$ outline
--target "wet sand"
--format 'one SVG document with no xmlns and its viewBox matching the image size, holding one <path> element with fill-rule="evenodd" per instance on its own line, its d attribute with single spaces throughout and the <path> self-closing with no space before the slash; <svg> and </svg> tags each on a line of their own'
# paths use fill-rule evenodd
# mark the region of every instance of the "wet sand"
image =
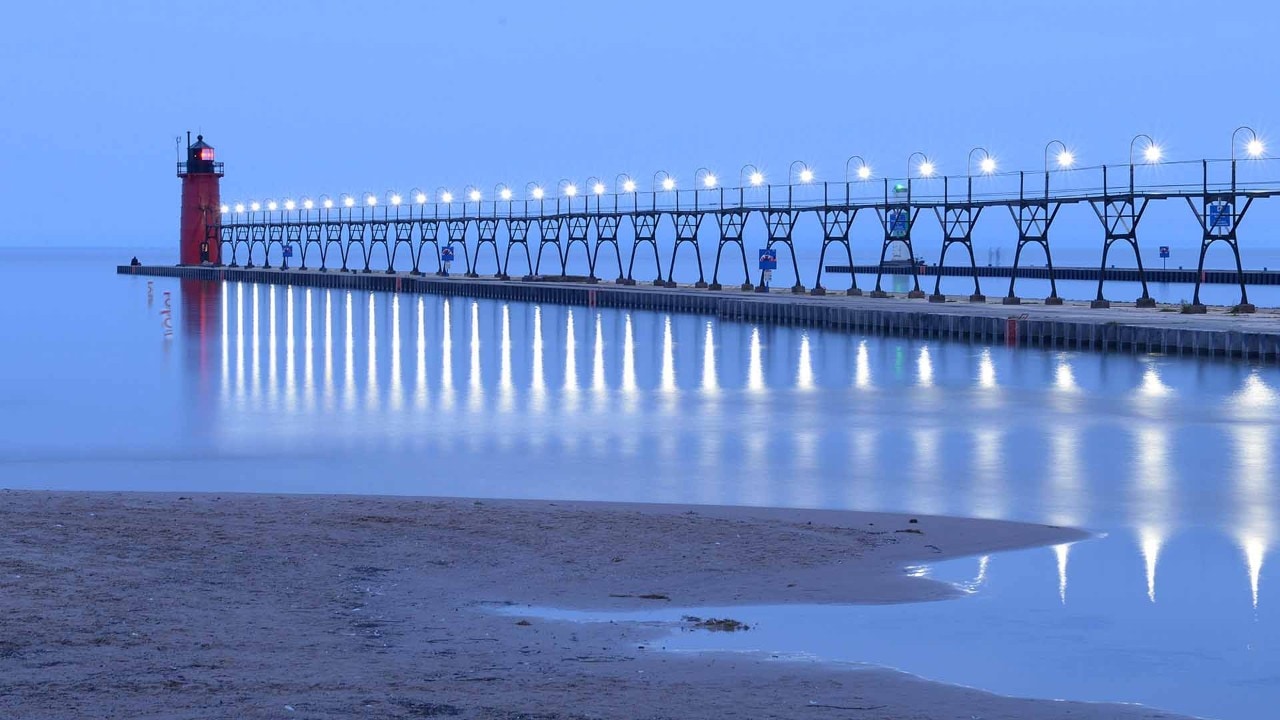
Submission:
<svg viewBox="0 0 1280 720">
<path fill-rule="evenodd" d="M 661 631 L 648 624 L 577 624 L 498 614 L 493 608 L 513 604 L 620 610 L 661 606 L 924 601 L 949 597 L 952 587 L 901 572 L 905 564 L 1081 539 L 1077 530 L 992 521 L 844 512 L 549 502 L 323 496 L 209 495 L 0 491 L 0 717 L 7 718 L 668 718 L 1170 718 L 1174 715 L 1138 707 L 1016 699 L 930 682 L 888 670 L 730 654 L 672 654 L 648 647 Z"/>
</svg>

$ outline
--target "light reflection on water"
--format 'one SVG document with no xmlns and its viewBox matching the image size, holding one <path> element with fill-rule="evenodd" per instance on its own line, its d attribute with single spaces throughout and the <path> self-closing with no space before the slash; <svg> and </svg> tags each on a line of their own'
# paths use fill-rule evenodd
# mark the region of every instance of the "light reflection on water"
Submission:
<svg viewBox="0 0 1280 720">
<path fill-rule="evenodd" d="M 965 577 L 979 590 L 972 600 L 917 612 L 923 628 L 1001 621 L 978 655 L 950 670 L 882 652 L 872 641 L 814 650 L 847 659 L 883 662 L 932 677 L 1010 692 L 1150 702 L 1176 710 L 1245 718 L 1241 697 L 1271 708 L 1279 699 L 1277 628 L 1266 594 L 1280 497 L 1275 488 L 1280 371 L 1237 363 L 989 347 L 743 324 L 698 316 L 335 290 L 154 280 L 154 291 L 173 290 L 181 305 L 176 336 L 165 338 L 144 278 L 117 278 L 91 262 L 81 270 L 85 297 L 46 294 L 30 273 L 0 273 L 0 279 L 46 301 L 3 320 L 30 348 L 6 359 L 4 401 L 25 414 L 0 437 L 0 485 L 8 487 L 356 492 L 803 506 L 955 514 L 1083 526 L 1108 533 L 1105 539 L 966 562 Z M 1013 641 L 1034 631 L 1052 638 L 1060 660 L 1091 650 L 1157 666 L 1180 682 L 1129 677 L 1123 688 L 1096 681 L 1107 663 L 1062 668 Z M 989 668 L 1017 662 L 1058 684 L 1010 683 Z M 94 322 L 82 315 L 85 302 L 95 305 Z M 772 623 L 803 622 L 783 612 Z M 912 609 L 858 609 L 895 615 Z"/>
</svg>

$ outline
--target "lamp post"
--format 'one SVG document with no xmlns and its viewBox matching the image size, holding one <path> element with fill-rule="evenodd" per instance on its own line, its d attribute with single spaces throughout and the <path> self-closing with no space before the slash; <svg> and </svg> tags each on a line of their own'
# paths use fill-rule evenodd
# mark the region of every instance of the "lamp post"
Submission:
<svg viewBox="0 0 1280 720">
<path fill-rule="evenodd" d="M 1050 151 L 1055 145 L 1060 149 L 1055 158 L 1058 169 L 1067 169 L 1074 165 L 1075 160 L 1074 155 L 1065 144 L 1063 141 L 1054 139 L 1048 142 L 1045 147 L 1044 152 L 1044 169 L 1047 176 L 1050 170 Z"/>
<path fill-rule="evenodd" d="M 758 187 L 765 182 L 764 174 L 753 164 L 748 163 L 741 168 L 739 174 L 739 206 L 744 205 L 744 189 L 748 182 L 754 187 Z"/>
<path fill-rule="evenodd" d="M 614 197 L 614 210 L 617 211 L 619 202 L 619 194 L 623 192 L 632 194 L 632 209 L 635 210 L 636 200 L 637 184 L 627 173 L 620 173 L 615 176 Z"/>
<path fill-rule="evenodd" d="M 659 170 L 654 173 L 652 186 L 653 190 L 653 209 L 656 210 L 656 194 L 660 183 L 663 190 L 670 191 L 675 188 L 675 181 L 673 177 L 664 170 Z M 658 180 L 661 175 L 661 181 Z"/>
<path fill-rule="evenodd" d="M 1144 157 L 1148 164 L 1158 163 L 1162 157 L 1162 150 L 1156 141 L 1147 134 L 1137 134 L 1131 141 L 1129 151 L 1129 162 L 1130 166 L 1134 166 L 1134 152 L 1136 148 L 1137 141 L 1141 139 L 1145 139 L 1147 144 L 1143 151 Z"/>
<path fill-rule="evenodd" d="M 568 211 L 572 213 L 572 206 L 573 198 L 578 194 L 578 189 L 575 183 L 568 179 L 562 178 L 557 185 L 558 196 L 556 202 L 557 213 L 560 213 L 560 197 L 563 196 L 568 204 Z"/>
<path fill-rule="evenodd" d="M 1265 152 L 1265 145 L 1259 137 L 1254 129 L 1249 126 L 1240 126 L 1233 131 L 1232 137 L 1231 158 L 1233 162 L 1236 160 L 1237 145 L 1236 138 L 1242 131 L 1248 131 L 1250 139 L 1245 144 L 1245 152 L 1251 158 L 1259 158 L 1263 156 Z"/>
<path fill-rule="evenodd" d="M 862 181 L 870 180 L 872 174 L 872 170 L 863 157 L 859 155 L 853 155 L 846 159 L 844 176 L 845 194 L 845 198 L 846 206 L 849 202 L 850 196 L 850 169 L 854 160 L 858 160 L 857 173 L 858 179 Z"/>
<path fill-rule="evenodd" d="M 697 210 L 699 206 L 699 193 L 701 189 L 710 190 L 716 188 L 718 183 L 718 179 L 714 173 L 709 169 L 705 167 L 700 167 L 695 171 L 694 178 L 694 209 Z"/>
<path fill-rule="evenodd" d="M 800 160 L 795 160 L 789 165 L 788 176 L 788 209 L 792 208 L 793 196 L 793 185 L 797 180 L 802 184 L 808 184 L 813 181 L 814 177 L 813 170 L 804 162 Z M 798 165 L 799 171 L 796 170 Z"/>
</svg>

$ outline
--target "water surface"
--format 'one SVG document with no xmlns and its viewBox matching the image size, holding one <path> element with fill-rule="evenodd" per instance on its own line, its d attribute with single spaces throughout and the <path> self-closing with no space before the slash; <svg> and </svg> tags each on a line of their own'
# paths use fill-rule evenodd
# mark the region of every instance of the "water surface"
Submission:
<svg viewBox="0 0 1280 720">
<path fill-rule="evenodd" d="M 1078 525 L 1107 535 L 1084 543 L 947 563 L 932 572 L 974 585 L 976 593 L 958 602 L 875 608 L 746 608 L 733 615 L 760 624 L 759 632 L 722 640 L 747 647 L 885 664 L 941 680 L 1032 696 L 1144 702 L 1183 712 L 1230 718 L 1256 717 L 1280 703 L 1280 651 L 1268 594 L 1280 507 L 1276 460 L 1280 447 L 1280 370 L 1238 363 L 1141 355 L 1055 352 L 753 325 L 699 316 L 421 296 L 114 276 L 115 255 L 0 252 L 1 322 L 15 342 L 0 357 L 0 404 L 8 421 L 0 438 L 0 483 L 2 487 L 415 494 L 815 507 L 947 514 Z"/>
</svg>

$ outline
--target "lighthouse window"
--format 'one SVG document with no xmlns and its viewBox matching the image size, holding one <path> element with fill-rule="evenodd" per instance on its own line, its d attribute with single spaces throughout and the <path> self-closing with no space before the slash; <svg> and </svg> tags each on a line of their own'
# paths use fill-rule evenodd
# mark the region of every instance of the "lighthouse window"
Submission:
<svg viewBox="0 0 1280 720">
<path fill-rule="evenodd" d="M 204 161 L 214 161 L 214 148 L 202 148 L 199 152 L 199 160 Z"/>
</svg>

